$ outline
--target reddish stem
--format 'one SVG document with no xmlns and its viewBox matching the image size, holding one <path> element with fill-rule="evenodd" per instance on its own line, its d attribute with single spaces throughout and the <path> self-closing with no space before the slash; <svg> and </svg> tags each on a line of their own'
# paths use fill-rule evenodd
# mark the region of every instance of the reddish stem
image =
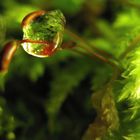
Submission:
<svg viewBox="0 0 140 140">
<path fill-rule="evenodd" d="M 32 43 L 37 44 L 41 44 L 45 45 L 42 47 L 43 49 L 40 53 L 40 55 L 46 55 L 50 56 L 54 54 L 54 52 L 56 52 L 55 44 L 52 42 L 45 41 L 41 40 L 34 40 L 24 39 L 26 40 L 21 40 L 20 43 Z"/>
<path fill-rule="evenodd" d="M 43 10 L 39 10 L 41 11 L 36 11 L 31 13 L 24 17 L 24 19 L 23 19 L 21 24 L 22 26 L 23 27 L 27 25 L 31 22 L 37 17 L 45 14 L 47 12 Z"/>
<path fill-rule="evenodd" d="M 4 47 L 0 55 L 0 72 L 4 72 L 7 71 L 12 58 L 13 58 L 14 54 L 15 54 L 16 50 L 20 43 L 18 42 L 20 41 L 11 41 L 7 43 Z"/>
<path fill-rule="evenodd" d="M 30 43 L 41 44 L 45 44 L 49 45 L 50 44 L 54 44 L 51 42 L 40 40 L 34 40 L 24 39 L 26 40 L 21 40 L 20 43 Z"/>
</svg>

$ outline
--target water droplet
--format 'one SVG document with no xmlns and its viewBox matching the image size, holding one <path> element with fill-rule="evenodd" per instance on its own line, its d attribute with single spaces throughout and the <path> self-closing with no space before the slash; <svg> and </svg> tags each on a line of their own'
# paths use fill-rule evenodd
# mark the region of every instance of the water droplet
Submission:
<svg viewBox="0 0 140 140">
<path fill-rule="evenodd" d="M 21 41 L 21 45 L 22 45 L 24 50 L 29 54 L 38 57 L 48 57 L 54 54 L 54 52 L 58 49 L 56 48 L 60 48 L 62 41 L 64 29 L 65 22 L 65 18 L 61 11 L 57 10 L 53 10 L 55 11 L 46 12 L 42 11 L 34 12 L 28 15 L 24 18 L 22 22 L 23 32 L 23 40 Z"/>
</svg>

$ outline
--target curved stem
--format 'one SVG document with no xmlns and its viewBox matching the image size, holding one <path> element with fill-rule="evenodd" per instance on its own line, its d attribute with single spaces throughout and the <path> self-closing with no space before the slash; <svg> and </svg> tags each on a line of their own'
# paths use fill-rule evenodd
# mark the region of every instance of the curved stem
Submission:
<svg viewBox="0 0 140 140">
<path fill-rule="evenodd" d="M 118 68 L 116 69 L 120 69 L 118 65 L 118 62 L 113 58 L 110 59 L 103 56 L 103 52 L 106 56 L 107 53 L 99 50 L 99 49 L 94 46 L 94 50 L 90 48 L 92 47 L 90 47 L 91 45 L 90 44 L 76 34 L 68 29 L 65 29 L 65 31 L 68 35 L 72 37 L 73 41 L 81 45 L 80 46 L 80 47 L 85 50 L 91 54 L 95 57 L 104 62 L 112 66 L 113 67 Z"/>
<path fill-rule="evenodd" d="M 112 55 L 96 47 L 95 45 L 91 44 L 79 36 L 73 32 L 72 31 L 72 30 L 67 28 L 66 30 L 65 28 L 65 32 L 69 35 L 75 39 L 74 42 L 79 42 L 77 43 L 82 44 L 83 47 L 83 45 L 89 48 L 90 45 L 90 48 L 94 49 L 94 50 L 99 52 L 101 54 L 110 58 L 112 58 Z"/>
<path fill-rule="evenodd" d="M 27 25 L 37 17 L 45 14 L 47 12 L 43 10 L 39 10 L 41 11 L 35 11 L 31 13 L 30 13 L 23 18 L 25 19 L 23 19 L 21 24 L 22 26 L 22 27 Z"/>
<path fill-rule="evenodd" d="M 102 51 L 98 51 L 97 53 L 97 50 L 100 50 L 95 48 L 97 47 L 94 47 L 95 51 L 96 49 L 96 53 L 90 46 L 92 46 L 81 38 L 82 37 L 77 36 L 77 34 L 74 34 L 76 33 L 70 31 L 70 30 L 67 29 L 65 30 L 67 34 L 73 38 L 73 41 L 80 44 L 80 47 L 88 52 L 89 55 L 90 53 L 92 58 L 95 57 L 104 62 L 110 65 L 111 67 L 112 65 L 113 70 L 113 74 L 107 85 L 109 86 L 113 84 L 120 74 L 122 70 L 121 66 L 120 66 L 118 61 L 113 58 L 110 59 L 103 56 L 101 52 Z M 104 54 L 106 54 L 105 52 Z"/>
<path fill-rule="evenodd" d="M 0 72 L 6 72 L 8 69 L 10 63 L 16 51 L 20 44 L 20 41 L 13 40 L 15 41 L 11 41 L 6 44 L 3 49 L 0 55 Z"/>
<path fill-rule="evenodd" d="M 28 43 L 41 44 L 47 45 L 52 44 L 54 45 L 54 43 L 52 42 L 41 40 L 34 40 L 24 39 L 26 40 L 21 40 L 20 43 Z"/>
</svg>

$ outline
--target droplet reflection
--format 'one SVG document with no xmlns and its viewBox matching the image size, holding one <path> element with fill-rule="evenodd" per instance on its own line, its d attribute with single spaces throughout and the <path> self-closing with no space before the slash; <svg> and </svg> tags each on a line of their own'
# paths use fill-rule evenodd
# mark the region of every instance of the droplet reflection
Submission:
<svg viewBox="0 0 140 140">
<path fill-rule="evenodd" d="M 23 30 L 23 34 L 24 32 L 23 39 L 21 42 L 21 46 L 22 45 L 24 50 L 29 54 L 34 56 L 43 58 L 44 57 L 48 57 L 52 55 L 58 49 L 56 48 L 60 48 L 62 41 L 64 29 L 65 22 L 65 18 L 62 13 L 62 12 L 58 10 L 54 10 L 54 11 L 47 12 L 43 14 L 36 16 L 32 16 L 36 18 L 32 19 L 31 18 L 32 14 L 36 14 L 37 12 L 27 15 L 27 18 L 23 20 L 24 22 L 25 23 L 27 22 L 25 20 L 29 21 L 28 22 L 28 24 L 25 24 L 24 23 Z"/>
</svg>

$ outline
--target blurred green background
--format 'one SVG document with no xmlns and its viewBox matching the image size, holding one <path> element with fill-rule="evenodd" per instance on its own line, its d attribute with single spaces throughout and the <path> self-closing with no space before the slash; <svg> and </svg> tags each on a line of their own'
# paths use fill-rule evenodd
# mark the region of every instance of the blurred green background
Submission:
<svg viewBox="0 0 140 140">
<path fill-rule="evenodd" d="M 90 124 L 96 117 L 96 112 L 92 107 L 91 94 L 97 89 L 105 84 L 113 73 L 111 67 L 96 59 L 93 59 L 80 49 L 80 45 L 76 45 L 78 49 L 68 49 L 58 52 L 54 55 L 52 57 L 43 59 L 34 57 L 29 55 L 21 48 L 18 49 L 10 65 L 8 73 L 5 75 L 0 74 L 0 139 L 4 140 L 80 140 Z M 129 28 L 136 25 L 131 20 L 130 16 L 135 17 L 135 23 L 139 24 L 139 20 L 137 17 L 136 12 L 129 8 L 130 5 L 124 6 L 126 1 L 116 0 L 5 0 L 0 2 L 0 50 L 6 42 L 13 39 L 22 39 L 23 32 L 20 24 L 23 18 L 30 12 L 42 9 L 47 11 L 55 9 L 60 9 L 66 17 L 67 26 L 78 35 L 83 38 L 89 43 L 107 52 L 116 57 L 126 48 L 118 45 L 118 40 L 122 39 L 122 32 L 127 32 Z M 71 40 L 71 37 L 65 33 L 64 36 L 64 42 Z M 136 3 L 140 2 L 137 0 Z"/>
</svg>

